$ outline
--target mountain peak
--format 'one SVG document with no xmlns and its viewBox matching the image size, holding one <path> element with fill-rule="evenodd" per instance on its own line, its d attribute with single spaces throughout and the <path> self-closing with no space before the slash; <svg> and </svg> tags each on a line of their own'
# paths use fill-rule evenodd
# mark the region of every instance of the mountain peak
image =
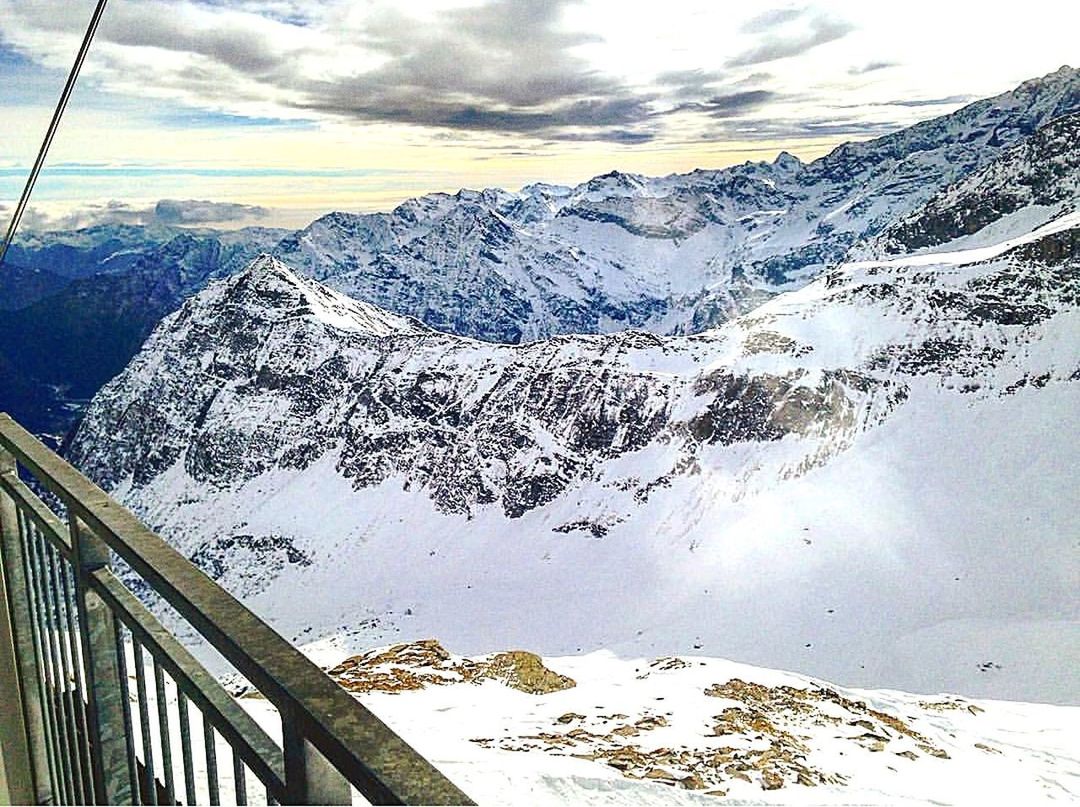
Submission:
<svg viewBox="0 0 1080 807">
<path fill-rule="evenodd" d="M 1039 78 L 1030 79 L 1032 82 L 1036 82 L 1054 80 L 1069 80 L 1080 76 L 1080 69 L 1072 67 L 1071 65 L 1063 64 L 1058 69 Z"/>
<path fill-rule="evenodd" d="M 299 282 L 299 277 L 292 272 L 286 265 L 269 253 L 263 252 L 257 255 L 240 274 L 239 276 L 247 275 L 253 278 L 279 278 Z"/>
<path fill-rule="evenodd" d="M 787 151 L 783 149 L 773 161 L 773 166 L 786 170 L 792 171 L 803 167 L 803 163 L 799 158 Z"/>
<path fill-rule="evenodd" d="M 261 253 L 242 271 L 222 284 L 222 299 L 229 304 L 273 314 L 274 318 L 287 319 L 298 317 L 309 317 L 337 330 L 366 333 L 372 336 L 383 337 L 397 334 L 426 332 L 426 328 L 413 319 L 395 314 L 373 305 L 355 300 L 331 289 L 314 280 L 300 276 L 285 264 L 268 253 Z"/>
</svg>

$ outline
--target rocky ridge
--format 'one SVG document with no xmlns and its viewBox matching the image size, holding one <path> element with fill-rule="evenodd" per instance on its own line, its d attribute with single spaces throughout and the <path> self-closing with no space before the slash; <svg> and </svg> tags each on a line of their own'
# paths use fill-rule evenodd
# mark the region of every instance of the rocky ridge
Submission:
<svg viewBox="0 0 1080 807">
<path fill-rule="evenodd" d="M 912 268 L 900 263 L 835 269 L 805 294 L 763 307 L 725 329 L 667 341 L 635 331 L 601 337 L 564 337 L 518 347 L 488 345 L 435 332 L 415 322 L 333 293 L 266 256 L 187 304 L 156 332 L 130 367 L 97 397 L 71 451 L 76 462 L 108 488 L 128 482 L 130 496 L 178 463 L 194 483 L 209 488 L 234 488 L 274 468 L 300 472 L 331 455 L 336 469 L 356 490 L 390 481 L 424 490 L 442 512 L 471 516 L 481 507 L 497 505 L 509 519 L 519 517 L 591 479 L 618 486 L 627 483 L 604 478 L 604 464 L 654 445 L 664 446 L 671 463 L 624 489 L 636 501 L 694 469 L 704 449 L 794 439 L 800 454 L 773 472 L 782 476 L 802 473 L 846 447 L 859 432 L 878 423 L 907 398 L 913 378 L 957 379 L 968 394 L 1004 394 L 994 379 L 1003 373 L 1013 383 L 1027 375 L 1019 365 L 1025 330 L 1076 304 L 1075 228 L 1063 229 L 1005 251 L 991 262 Z M 900 330 L 839 362 L 834 344 L 816 345 L 798 333 L 803 321 L 840 309 L 854 320 L 876 317 L 895 322 Z M 1064 382 L 1076 368 L 1062 367 L 1053 376 Z"/>
<path fill-rule="evenodd" d="M 976 234 L 983 234 L 983 240 L 991 242 L 1018 235 L 1075 210 L 1080 199 L 1080 150 L 1075 146 L 1080 140 L 1080 113 L 1066 114 L 1046 124 L 1027 140 L 1009 149 L 996 161 L 938 192 L 922 207 L 889 225 L 883 233 L 858 252 L 868 256 L 883 256 L 926 251 L 962 239 L 968 245 Z M 1016 213 L 1026 213 L 1020 221 L 1010 222 L 1010 218 Z"/>
</svg>

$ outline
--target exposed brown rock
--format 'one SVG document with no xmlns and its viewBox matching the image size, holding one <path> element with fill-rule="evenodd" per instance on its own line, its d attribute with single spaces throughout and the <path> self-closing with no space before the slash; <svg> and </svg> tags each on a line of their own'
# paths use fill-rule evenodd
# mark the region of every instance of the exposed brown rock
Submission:
<svg viewBox="0 0 1080 807">
<path fill-rule="evenodd" d="M 765 770 L 762 775 L 761 787 L 765 790 L 775 790 L 784 787 L 784 780 L 779 774 L 772 770 Z"/>
<path fill-rule="evenodd" d="M 517 690 L 531 694 L 546 694 L 574 687 L 576 683 L 573 679 L 554 672 L 545 666 L 538 655 L 525 651 L 511 651 L 498 654 L 487 663 L 477 678 L 491 678 Z"/>
<path fill-rule="evenodd" d="M 380 692 L 393 693 L 421 689 L 433 685 L 444 685 L 493 679 L 513 688 L 532 694 L 544 694 L 572 687 L 576 684 L 572 679 L 554 672 L 544 666 L 538 655 L 524 651 L 514 651 L 498 654 L 488 661 L 476 661 L 465 658 L 455 659 L 436 639 L 430 639 L 395 645 L 387 649 L 372 651 L 349 658 L 327 672 L 346 690 L 356 693 Z"/>
</svg>

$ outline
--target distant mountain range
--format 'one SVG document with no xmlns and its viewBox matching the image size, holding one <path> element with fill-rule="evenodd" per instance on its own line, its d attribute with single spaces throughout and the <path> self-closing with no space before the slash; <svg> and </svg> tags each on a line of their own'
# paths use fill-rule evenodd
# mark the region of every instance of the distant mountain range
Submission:
<svg viewBox="0 0 1080 807">
<path fill-rule="evenodd" d="M 1080 71 L 1064 68 L 1005 94 L 878 139 L 842 146 L 808 165 L 785 153 L 773 161 L 657 178 L 612 172 L 572 188 L 537 183 L 515 193 L 494 189 L 422 196 L 380 214 L 331 213 L 294 234 L 257 227 L 228 233 L 165 227 L 101 226 L 70 233 L 39 233 L 21 237 L 0 280 L 0 373 L 11 380 L 0 392 L 0 404 L 39 430 L 64 431 L 79 410 L 79 403 L 122 369 L 160 319 L 214 279 L 235 274 L 260 252 L 269 251 L 296 271 L 344 293 L 456 335 L 512 344 L 572 333 L 609 333 L 634 328 L 660 335 L 699 333 L 754 308 L 778 293 L 801 287 L 874 237 L 897 229 L 931 197 L 980 172 L 1011 148 L 1024 145 L 1041 126 L 1080 109 Z"/>
</svg>

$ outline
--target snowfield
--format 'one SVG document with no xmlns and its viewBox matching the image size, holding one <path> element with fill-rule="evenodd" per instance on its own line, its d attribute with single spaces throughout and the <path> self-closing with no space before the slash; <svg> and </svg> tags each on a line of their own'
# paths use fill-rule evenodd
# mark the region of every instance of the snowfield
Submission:
<svg viewBox="0 0 1080 807">
<path fill-rule="evenodd" d="M 621 658 L 608 651 L 542 660 L 548 676 L 491 675 L 482 670 L 495 656 L 472 659 L 451 655 L 434 641 L 374 650 L 331 671 L 365 704 L 480 804 L 747 805 L 953 804 L 1067 804 L 1080 797 L 1080 708 L 967 699 L 948 695 L 917 696 L 895 691 L 843 689 L 798 675 L 694 655 L 660 658 Z M 272 708 L 259 698 L 245 697 L 240 700 L 270 733 L 278 725 Z"/>
</svg>

